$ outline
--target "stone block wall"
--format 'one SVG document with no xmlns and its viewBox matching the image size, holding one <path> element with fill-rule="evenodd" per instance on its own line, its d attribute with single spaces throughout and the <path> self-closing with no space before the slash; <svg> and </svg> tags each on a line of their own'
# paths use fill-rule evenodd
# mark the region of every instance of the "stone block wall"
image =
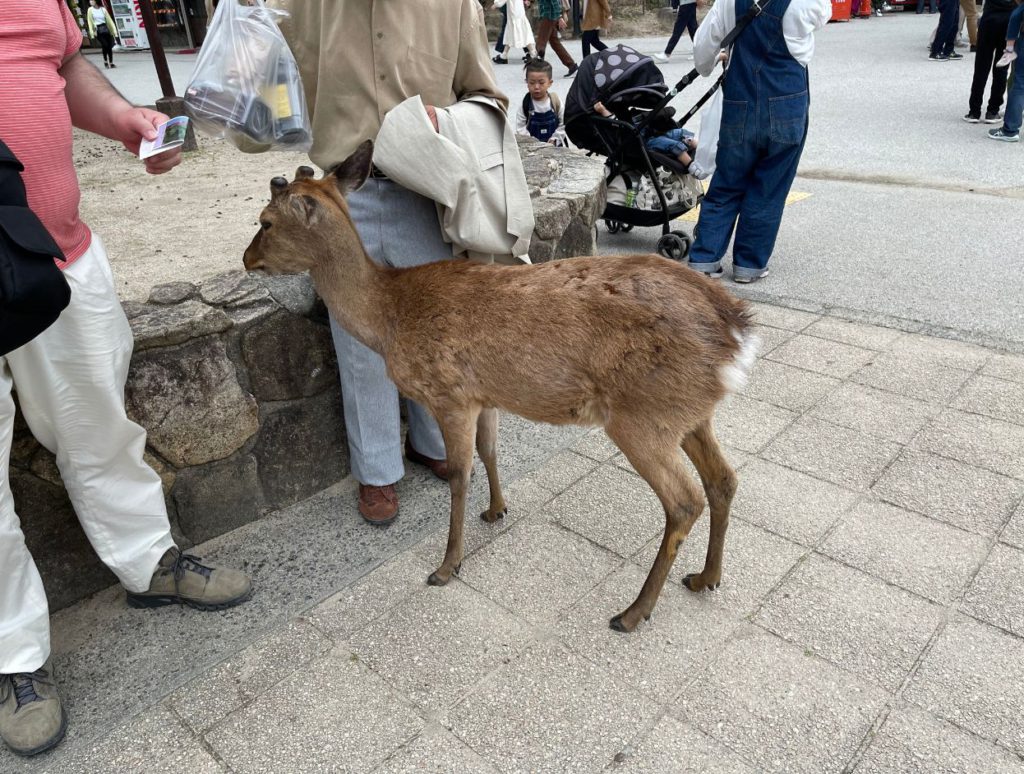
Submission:
<svg viewBox="0 0 1024 774">
<path fill-rule="evenodd" d="M 339 384 L 327 313 L 307 275 L 268 277 L 237 270 L 198 283 L 176 282 L 155 287 L 146 302 L 123 304 L 136 341 L 125 396 L 128 415 L 147 430 L 146 460 L 162 478 L 172 531 L 184 548 L 215 537 L 308 497 L 342 480 L 349 472 Z M 113 575 L 98 561 L 78 524 L 52 454 L 36 442 L 18 413 L 11 457 L 10 481 L 27 542 L 44 579 L 52 610 L 57 610 L 115 582 Z M 528 140 L 521 145 L 537 221 L 531 256 L 535 262 L 595 252 L 595 223 L 604 206 L 603 164 L 598 160 Z"/>
</svg>

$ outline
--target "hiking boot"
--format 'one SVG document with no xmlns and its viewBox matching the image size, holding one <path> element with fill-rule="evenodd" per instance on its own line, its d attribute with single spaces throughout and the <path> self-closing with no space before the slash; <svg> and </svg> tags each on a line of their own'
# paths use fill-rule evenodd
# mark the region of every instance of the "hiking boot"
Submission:
<svg viewBox="0 0 1024 774">
<path fill-rule="evenodd" d="M 397 494 L 394 485 L 376 486 L 360 484 L 358 506 L 360 514 L 369 522 L 376 525 L 384 525 L 390 523 L 397 517 L 399 506 Z"/>
<path fill-rule="evenodd" d="M 963 121 L 974 124 L 980 123 L 980 115 L 969 113 L 963 116 Z"/>
<path fill-rule="evenodd" d="M 750 274 L 738 274 L 734 273 L 733 281 L 740 284 L 751 284 L 769 275 L 769 269 L 763 269 L 760 273 Z"/>
<path fill-rule="evenodd" d="M 211 567 L 201 564 L 201 558 L 183 553 L 176 547 L 168 550 L 160 560 L 148 590 L 140 593 L 127 592 L 128 605 L 134 608 L 150 608 L 173 604 L 183 604 L 195 609 L 205 611 L 216 611 L 232 607 L 248 600 L 252 594 L 252 585 L 248 576 L 237 570 Z"/>
<path fill-rule="evenodd" d="M 51 661 L 47 660 L 36 672 L 0 675 L 0 737 L 13 752 L 22 756 L 32 756 L 53 748 L 63 740 L 68 720 L 53 680 Z"/>
<path fill-rule="evenodd" d="M 995 112 L 987 111 L 984 118 L 984 122 L 988 124 L 992 124 L 1001 123 L 1003 119 L 1003 114 L 999 112 Z"/>
<path fill-rule="evenodd" d="M 991 139 L 1007 142 L 1017 142 L 1020 140 L 1020 136 L 1019 132 L 1015 134 L 1010 133 L 1005 130 L 1005 127 L 1000 127 L 995 129 L 989 130 L 988 135 Z"/>
</svg>

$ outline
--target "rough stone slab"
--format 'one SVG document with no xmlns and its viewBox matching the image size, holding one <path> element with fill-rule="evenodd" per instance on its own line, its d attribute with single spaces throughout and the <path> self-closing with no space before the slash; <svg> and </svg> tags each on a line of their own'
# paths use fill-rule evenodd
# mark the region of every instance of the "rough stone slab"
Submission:
<svg viewBox="0 0 1024 774">
<path fill-rule="evenodd" d="M 686 590 L 706 608 L 722 610 L 735 617 L 743 617 L 756 608 L 762 599 L 797 562 L 806 553 L 806 549 L 761 529 L 738 520 L 731 520 L 725 541 L 722 581 L 719 589 L 695 594 Z M 667 582 L 680 586 L 686 574 L 701 571 L 704 566 L 709 535 L 709 522 L 706 516 L 698 520 L 687 539 L 680 548 Z M 660 544 L 658 537 L 638 553 L 633 561 L 646 573 L 651 569 Z"/>
<path fill-rule="evenodd" d="M 794 421 L 798 415 L 794 412 L 740 395 L 732 395 L 720 404 L 714 416 L 714 426 L 716 435 L 720 442 L 748 453 L 757 453 Z"/>
<path fill-rule="evenodd" d="M 289 676 L 313 659 L 326 653 L 332 646 L 331 641 L 303 618 L 292 621 L 211 669 L 185 687 L 172 694 L 167 701 L 180 718 L 195 732 L 201 733 Z"/>
<path fill-rule="evenodd" d="M 1024 502 L 1017 511 L 1010 519 L 1001 535 L 1001 540 L 1005 543 L 1024 549 Z"/>
<path fill-rule="evenodd" d="M 908 700 L 972 732 L 1009 748 L 1019 755 L 1024 755 L 1024 725 L 1020 720 L 1024 715 L 1024 641 L 986 625 L 965 618 L 950 623 L 927 655 L 905 694 Z"/>
<path fill-rule="evenodd" d="M 759 357 L 763 357 L 779 346 L 790 340 L 796 336 L 796 332 L 779 328 L 762 325 L 755 325 L 754 330 L 760 341 L 760 345 L 757 353 Z"/>
<path fill-rule="evenodd" d="M 520 617 L 537 624 L 551 623 L 621 564 L 621 559 L 554 524 L 527 522 L 516 525 L 491 543 L 464 560 L 460 578 Z"/>
<path fill-rule="evenodd" d="M 807 546 L 815 545 L 829 528 L 851 507 L 859 496 L 854 492 L 764 460 L 757 459 L 744 467 L 732 506 L 732 515 Z"/>
<path fill-rule="evenodd" d="M 997 747 L 921 711 L 911 707 L 893 711 L 873 739 L 856 769 L 857 774 L 934 774 L 938 772 L 1001 774 L 1020 774 L 1024 769 L 1024 762 L 1004 749 Z"/>
<path fill-rule="evenodd" d="M 541 198 L 534 202 L 535 233 L 542 239 L 559 239 L 568 226 L 572 218 L 573 214 L 567 201 L 553 198 Z"/>
<path fill-rule="evenodd" d="M 447 586 L 431 588 L 425 593 L 414 595 L 407 603 L 398 605 L 348 638 L 347 644 L 354 654 L 387 682 L 428 712 L 442 711 L 452 706 L 490 672 L 504 663 L 508 663 L 534 639 L 533 629 L 459 581 L 454 579 Z"/>
<path fill-rule="evenodd" d="M 218 275 L 202 282 L 199 287 L 200 296 L 204 302 L 213 306 L 231 308 L 252 305 L 269 299 L 271 295 L 265 286 L 243 270 L 239 270 Z"/>
<path fill-rule="evenodd" d="M 823 399 L 810 413 L 812 417 L 891 441 L 906 444 L 932 419 L 942 411 L 939 406 L 848 382 Z"/>
<path fill-rule="evenodd" d="M 671 773 L 676 774 L 755 774 L 758 770 L 726 747 L 691 724 L 682 722 L 670 716 L 664 716 L 650 733 L 636 744 L 635 749 L 625 758 L 625 762 L 612 770 L 635 774 Z"/>
<path fill-rule="evenodd" d="M 512 663 L 490 677 L 449 716 L 451 730 L 474 750 L 504 772 L 589 772 L 602 770 L 637 734 L 654 715 L 657 707 L 638 692 L 622 684 L 611 672 L 569 652 L 555 642 L 535 645 Z M 494 733 L 494 718 L 501 718 L 502 733 Z"/>
<path fill-rule="evenodd" d="M 863 502 L 847 514 L 821 547 L 822 552 L 875 576 L 944 605 L 958 597 L 987 554 L 988 542 L 986 538 L 959 530 L 931 519 L 883 503 Z"/>
<path fill-rule="evenodd" d="M 378 768 L 374 770 L 374 774 L 498 774 L 499 770 L 488 763 L 443 727 L 430 725 L 410 743 L 399 750 Z"/>
<path fill-rule="evenodd" d="M 846 378 L 872 360 L 875 355 L 874 351 L 811 336 L 801 334 L 772 351 L 767 357 L 772 360 L 837 378 Z"/>
<path fill-rule="evenodd" d="M 913 443 L 916 447 L 970 464 L 978 465 L 1008 476 L 1024 478 L 1024 426 L 982 416 L 949 410 L 933 420 Z"/>
<path fill-rule="evenodd" d="M 591 431 L 572 447 L 572 451 L 600 462 L 605 462 L 619 453 L 618 447 L 612 442 L 603 429 L 596 429 Z"/>
<path fill-rule="evenodd" d="M 704 604 L 702 598 L 672 582 L 666 582 L 650 619 L 640 624 L 634 632 L 625 634 L 609 629 L 609 619 L 625 610 L 638 595 L 647 575 L 646 570 L 634 565 L 628 565 L 614 574 L 563 616 L 556 626 L 560 641 L 581 656 L 614 673 L 617 678 L 662 704 L 676 696 L 684 683 L 700 672 L 714 656 L 731 631 L 740 626 L 740 619 L 723 609 Z"/>
<path fill-rule="evenodd" d="M 177 281 L 159 285 L 152 288 L 146 303 L 160 305 L 172 305 L 179 304 L 194 297 L 199 289 L 194 283 L 183 281 Z"/>
<path fill-rule="evenodd" d="M 409 705 L 347 651 L 339 648 L 282 682 L 205 735 L 206 740 L 234 772 L 283 772 L 321 772 L 326 759 L 339 771 L 368 771 L 382 762 L 423 728 L 424 722 Z M 359 717 L 359 722 L 338 721 Z"/>
<path fill-rule="evenodd" d="M 794 411 L 802 413 L 816 405 L 830 392 L 840 385 L 840 380 L 763 358 L 756 363 L 742 392 L 744 396 L 769 403 Z"/>
<path fill-rule="evenodd" d="M 329 327 L 283 311 L 269 316 L 262 322 L 246 331 L 242 337 L 242 352 L 247 365 L 253 392 L 260 401 L 281 401 L 307 397 L 321 393 L 338 383 L 337 363 Z"/>
<path fill-rule="evenodd" d="M 872 362 L 852 375 L 851 379 L 858 383 L 921 400 L 945 405 L 952 399 L 971 376 L 971 372 L 947 366 L 941 358 L 890 351 L 876 356 Z"/>
<path fill-rule="evenodd" d="M 803 330 L 804 334 L 863 348 L 881 351 L 889 349 L 895 341 L 905 335 L 901 330 L 842 320 L 831 317 L 823 317 L 813 323 Z"/>
<path fill-rule="evenodd" d="M 894 353 L 931 358 L 943 365 L 969 371 L 974 371 L 982 367 L 990 357 L 990 352 L 984 348 L 957 341 L 918 334 L 907 334 L 894 342 L 891 349 Z"/>
<path fill-rule="evenodd" d="M 868 489 L 881 475 L 902 448 L 896 444 L 869 436 L 863 433 L 805 416 L 798 420 L 777 438 L 763 453 L 764 458 L 854 490 L 863 491 Z"/>
<path fill-rule="evenodd" d="M 308 274 L 286 275 L 264 275 L 250 275 L 265 287 L 276 302 L 293 314 L 305 317 L 311 316 L 317 306 L 318 298 L 312 281 Z"/>
<path fill-rule="evenodd" d="M 759 303 L 751 303 L 755 313 L 754 321 L 759 325 L 772 327 L 797 332 L 801 331 L 820 318 L 820 315 L 778 305 Z"/>
<path fill-rule="evenodd" d="M 1016 382 L 1019 384 L 1024 383 L 1024 356 L 999 354 L 992 356 L 982 369 L 981 373 L 990 376 Z"/>
<path fill-rule="evenodd" d="M 981 414 L 1015 424 L 1024 424 L 1024 387 L 1019 383 L 982 375 L 975 375 L 963 388 L 952 404 L 953 407 L 966 412 Z"/>
<path fill-rule="evenodd" d="M 907 448 L 872 488 L 875 494 L 900 507 L 915 511 L 965 530 L 988 536 L 996 535 L 1024 494 L 1024 482 L 997 474 L 968 464 Z"/>
<path fill-rule="evenodd" d="M 198 301 L 191 300 L 174 306 L 145 307 L 129 319 L 134 340 L 134 353 L 138 353 L 154 347 L 166 347 L 225 331 L 234 324 L 222 310 L 211 307 Z"/>
<path fill-rule="evenodd" d="M 256 459 L 250 454 L 242 453 L 223 461 L 209 464 L 199 468 L 188 468 L 178 473 L 171 496 L 177 510 L 180 528 L 190 541 L 198 543 L 228 532 L 258 519 L 264 510 L 258 476 Z"/>
<path fill-rule="evenodd" d="M 552 520 L 625 558 L 631 556 L 654 537 L 663 534 L 665 527 L 664 509 L 651 487 L 642 479 L 611 465 L 604 465 L 593 471 L 547 504 L 544 514 Z"/>
<path fill-rule="evenodd" d="M 974 580 L 961 606 L 962 610 L 982 620 L 1024 637 L 1024 560 L 1024 551 L 1004 545 L 996 545 Z"/>
<path fill-rule="evenodd" d="M 768 599 L 754 621 L 785 639 L 860 677 L 870 679 L 891 693 L 901 686 L 943 618 L 943 609 L 869 576 L 819 556 L 812 556 L 798 567 Z"/>
<path fill-rule="evenodd" d="M 764 632 L 750 630 L 734 635 L 719 657 L 697 683 L 686 688 L 673 710 L 674 716 L 685 718 L 756 765 L 759 771 L 819 774 L 842 771 L 885 704 L 886 693 Z"/>
</svg>

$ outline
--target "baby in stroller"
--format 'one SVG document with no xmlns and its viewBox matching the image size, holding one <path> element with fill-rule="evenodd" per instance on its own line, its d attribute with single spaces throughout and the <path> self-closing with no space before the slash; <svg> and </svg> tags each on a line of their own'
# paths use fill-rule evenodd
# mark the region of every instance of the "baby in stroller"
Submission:
<svg viewBox="0 0 1024 774">
<path fill-rule="evenodd" d="M 697 141 L 694 133 L 682 127 L 676 127 L 657 132 L 652 125 L 639 127 L 646 149 L 675 157 L 684 168 L 688 170 L 697 147 Z M 594 112 L 604 117 L 612 118 L 613 114 L 599 101 L 593 105 Z"/>
</svg>

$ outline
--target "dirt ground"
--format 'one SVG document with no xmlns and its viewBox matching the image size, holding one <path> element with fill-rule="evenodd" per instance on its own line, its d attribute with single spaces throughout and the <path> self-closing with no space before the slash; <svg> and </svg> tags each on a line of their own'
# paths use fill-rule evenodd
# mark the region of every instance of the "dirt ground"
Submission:
<svg viewBox="0 0 1024 774">
<path fill-rule="evenodd" d="M 242 253 L 255 232 L 259 212 L 269 199 L 269 180 L 276 175 L 292 176 L 297 166 L 309 163 L 304 153 L 276 152 L 257 155 L 243 154 L 226 142 L 203 137 L 200 151 L 187 154 L 181 166 L 170 174 L 156 177 L 147 175 L 138 160 L 117 143 L 77 130 L 75 137 L 75 162 L 83 192 L 81 210 L 84 221 L 104 239 L 112 264 L 120 296 L 125 300 L 145 300 L 154 285 L 177 280 L 198 281 L 218 273 L 241 268 Z"/>
</svg>

